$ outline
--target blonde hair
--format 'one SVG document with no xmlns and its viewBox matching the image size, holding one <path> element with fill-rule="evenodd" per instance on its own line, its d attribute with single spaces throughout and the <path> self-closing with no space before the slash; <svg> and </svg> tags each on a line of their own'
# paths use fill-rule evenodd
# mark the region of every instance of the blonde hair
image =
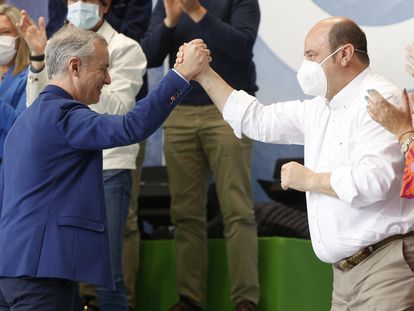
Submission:
<svg viewBox="0 0 414 311">
<path fill-rule="evenodd" d="M 14 65 L 14 69 L 12 74 L 15 75 L 21 72 L 26 69 L 29 64 L 29 56 L 30 50 L 25 40 L 19 34 L 17 38 L 19 44 L 16 53 Z M 17 33 L 20 33 L 16 26 L 16 24 L 20 22 L 20 9 L 14 6 L 4 4 L 0 4 L 0 15 L 4 15 L 7 16 Z"/>
</svg>

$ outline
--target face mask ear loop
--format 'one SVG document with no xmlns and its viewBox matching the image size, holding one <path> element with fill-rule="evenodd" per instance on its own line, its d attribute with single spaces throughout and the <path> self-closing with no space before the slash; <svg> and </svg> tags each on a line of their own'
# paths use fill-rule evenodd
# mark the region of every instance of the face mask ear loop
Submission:
<svg viewBox="0 0 414 311">
<path fill-rule="evenodd" d="M 328 59 L 334 55 L 341 49 L 345 46 L 342 46 L 338 48 L 324 59 L 325 60 L 321 60 L 323 61 L 318 64 L 320 65 L 321 67 L 323 63 Z"/>
</svg>

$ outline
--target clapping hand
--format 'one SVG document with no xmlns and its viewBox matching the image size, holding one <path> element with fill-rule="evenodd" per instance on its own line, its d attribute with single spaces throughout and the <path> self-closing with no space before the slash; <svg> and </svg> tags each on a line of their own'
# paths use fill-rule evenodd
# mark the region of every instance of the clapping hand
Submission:
<svg viewBox="0 0 414 311">
<path fill-rule="evenodd" d="M 44 51 L 46 46 L 47 40 L 45 22 L 43 17 L 39 17 L 38 21 L 39 25 L 38 28 L 36 25 L 30 18 L 26 11 L 22 9 L 20 23 L 16 24 L 16 28 L 17 27 L 21 35 L 28 45 L 31 51 L 31 54 L 35 56 L 44 54 Z"/>
<path fill-rule="evenodd" d="M 201 6 L 199 0 L 178 0 L 178 1 L 180 4 L 182 9 L 186 14 L 190 15 L 200 10 Z"/>
<path fill-rule="evenodd" d="M 178 23 L 180 19 L 183 12 L 189 16 L 194 22 L 198 23 L 205 15 L 207 11 L 200 3 L 199 0 L 164 0 L 165 12 L 166 16 L 164 20 L 164 24 L 169 28 L 174 28 Z"/>
<path fill-rule="evenodd" d="M 173 28 L 177 25 L 180 18 L 182 14 L 182 10 L 180 2 L 177 0 L 164 0 L 164 4 L 166 16 L 164 20 L 164 24 L 169 28 Z"/>
<path fill-rule="evenodd" d="M 398 137 L 400 137 L 402 133 L 413 129 L 414 97 L 413 95 L 408 93 L 404 89 L 402 96 L 402 103 L 400 107 L 396 107 L 389 102 L 375 90 L 368 90 L 369 98 L 367 95 L 368 107 L 368 112 L 373 119 L 389 131 Z"/>
</svg>

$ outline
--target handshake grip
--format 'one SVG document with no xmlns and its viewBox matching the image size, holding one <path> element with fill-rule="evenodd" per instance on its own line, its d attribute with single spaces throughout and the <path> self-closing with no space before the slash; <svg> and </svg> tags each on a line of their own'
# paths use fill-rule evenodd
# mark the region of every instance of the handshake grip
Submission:
<svg viewBox="0 0 414 311">
<path fill-rule="evenodd" d="M 191 41 L 180 46 L 174 67 L 183 77 L 189 81 L 194 79 L 201 73 L 205 70 L 209 68 L 209 64 L 212 60 L 209 49 L 202 39 L 195 39 Z"/>
</svg>

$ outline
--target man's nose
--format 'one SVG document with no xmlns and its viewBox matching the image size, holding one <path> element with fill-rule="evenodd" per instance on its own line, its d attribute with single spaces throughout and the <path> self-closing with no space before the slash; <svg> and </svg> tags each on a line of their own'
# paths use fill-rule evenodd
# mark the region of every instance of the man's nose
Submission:
<svg viewBox="0 0 414 311">
<path fill-rule="evenodd" d="M 105 76 L 104 83 L 108 85 L 111 84 L 111 78 L 108 72 L 107 72 Z"/>
</svg>

